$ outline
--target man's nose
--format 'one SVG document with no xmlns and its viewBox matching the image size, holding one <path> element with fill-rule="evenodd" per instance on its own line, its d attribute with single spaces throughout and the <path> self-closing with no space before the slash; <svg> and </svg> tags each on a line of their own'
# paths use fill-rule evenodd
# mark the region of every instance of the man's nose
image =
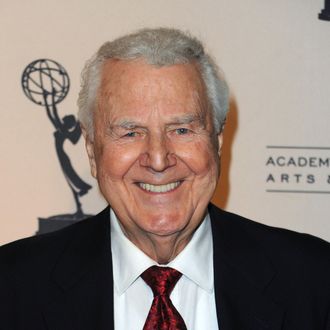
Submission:
<svg viewBox="0 0 330 330">
<path fill-rule="evenodd" d="M 165 136 L 156 135 L 158 136 L 150 136 L 148 137 L 144 152 L 141 156 L 140 161 L 141 166 L 148 167 L 154 171 L 161 172 L 172 166 L 176 165 L 176 159 L 170 143 Z"/>
</svg>

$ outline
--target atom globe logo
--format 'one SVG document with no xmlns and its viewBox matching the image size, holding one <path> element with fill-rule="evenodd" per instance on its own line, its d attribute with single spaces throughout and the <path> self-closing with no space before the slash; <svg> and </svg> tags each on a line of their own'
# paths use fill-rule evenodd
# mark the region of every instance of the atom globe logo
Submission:
<svg viewBox="0 0 330 330">
<path fill-rule="evenodd" d="M 39 59 L 30 63 L 25 69 L 22 75 L 22 79 L 21 81 L 23 90 L 26 96 L 33 102 L 39 105 L 43 106 L 51 104 L 55 105 L 61 102 L 65 98 L 69 91 L 70 86 L 70 82 L 68 74 L 62 65 L 61 65 L 55 61 L 48 59 Z M 47 98 L 51 95 L 51 99 Z"/>
</svg>

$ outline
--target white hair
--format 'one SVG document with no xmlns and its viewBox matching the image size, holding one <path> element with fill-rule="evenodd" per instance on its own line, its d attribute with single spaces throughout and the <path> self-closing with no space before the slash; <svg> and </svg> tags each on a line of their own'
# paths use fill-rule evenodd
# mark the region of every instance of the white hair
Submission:
<svg viewBox="0 0 330 330">
<path fill-rule="evenodd" d="M 82 72 L 81 87 L 78 100 L 78 116 L 79 120 L 86 130 L 89 135 L 93 137 L 93 112 L 100 84 L 102 67 L 105 61 L 109 59 L 129 60 L 144 59 L 148 64 L 161 67 L 188 63 L 193 61 L 196 62 L 200 70 L 202 78 L 205 84 L 208 100 L 211 106 L 214 128 L 217 133 L 221 132 L 225 122 L 229 101 L 229 93 L 228 88 L 222 73 L 209 55 L 205 53 L 202 43 L 194 37 L 177 29 L 165 28 L 157 28 L 153 29 L 144 29 L 103 44 L 98 51 L 86 64 Z"/>
</svg>

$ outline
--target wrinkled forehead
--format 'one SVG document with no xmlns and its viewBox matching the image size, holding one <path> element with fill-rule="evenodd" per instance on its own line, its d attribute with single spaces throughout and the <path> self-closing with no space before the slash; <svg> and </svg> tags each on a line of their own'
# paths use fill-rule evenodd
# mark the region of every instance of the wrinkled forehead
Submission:
<svg viewBox="0 0 330 330">
<path fill-rule="evenodd" d="M 98 103 L 100 108 L 110 110 L 117 107 L 127 107 L 140 105 L 151 106 L 161 102 L 164 104 L 174 105 L 178 107 L 199 107 L 202 109 L 207 108 L 207 101 L 204 83 L 197 64 L 192 62 L 185 64 L 179 64 L 159 67 L 147 64 L 143 59 L 128 61 L 110 59 L 105 62 L 102 69 L 101 79 L 101 83 L 98 95 Z"/>
</svg>

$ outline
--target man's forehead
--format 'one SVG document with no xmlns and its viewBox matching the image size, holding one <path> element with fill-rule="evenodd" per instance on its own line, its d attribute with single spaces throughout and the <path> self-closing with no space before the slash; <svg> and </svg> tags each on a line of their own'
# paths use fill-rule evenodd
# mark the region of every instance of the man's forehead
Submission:
<svg viewBox="0 0 330 330">
<path fill-rule="evenodd" d="M 100 91 L 98 98 L 99 107 L 103 110 L 114 112 L 125 112 L 143 115 L 157 107 L 167 107 L 183 113 L 183 112 L 197 110 L 204 108 L 207 103 L 205 89 L 199 71 L 194 64 L 182 64 L 165 67 L 157 67 L 147 64 L 143 60 L 129 61 L 120 61 L 108 60 L 103 69 L 102 81 Z"/>
</svg>

